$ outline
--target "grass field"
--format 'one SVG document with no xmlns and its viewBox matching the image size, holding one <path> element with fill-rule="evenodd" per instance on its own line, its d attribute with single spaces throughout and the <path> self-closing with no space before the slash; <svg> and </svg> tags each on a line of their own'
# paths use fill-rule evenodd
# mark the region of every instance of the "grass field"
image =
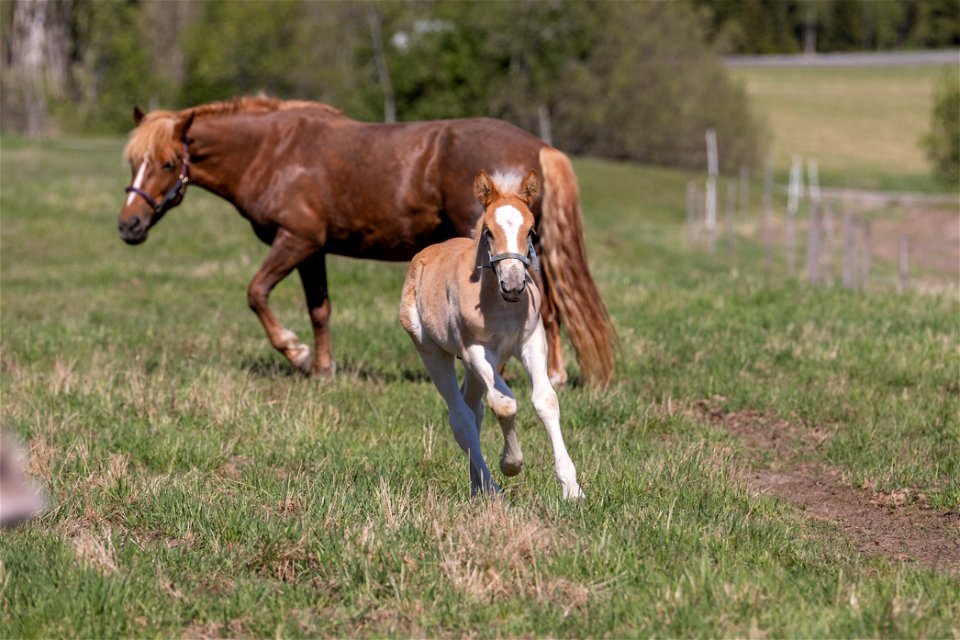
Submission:
<svg viewBox="0 0 960 640">
<path fill-rule="evenodd" d="M 758 115 L 765 119 L 771 136 L 771 148 L 775 165 L 781 175 L 787 175 L 792 155 L 797 154 L 818 161 L 822 183 L 828 186 L 909 191 L 956 191 L 932 178 L 930 166 L 920 141 L 930 130 L 934 88 L 944 70 L 937 65 L 909 67 L 805 67 L 783 68 L 738 67 L 729 69 L 734 78 L 742 81 Z"/>
<path fill-rule="evenodd" d="M 32 473 L 47 486 L 55 506 L 39 520 L 0 535 L 0 626 L 5 637 L 480 636 L 636 636 L 947 637 L 960 635 L 960 578 L 947 567 L 869 552 L 837 521 L 815 516 L 746 482 L 751 470 L 784 471 L 786 462 L 732 434 L 712 416 L 752 415 L 789 425 L 792 434 L 816 438 L 816 446 L 799 449 L 795 469 L 819 469 L 839 487 L 894 501 L 891 512 L 945 514 L 947 543 L 960 544 L 960 436 L 958 296 L 899 296 L 818 289 L 683 248 L 684 174 L 594 161 L 578 161 L 593 271 L 623 339 L 618 382 L 602 393 L 574 386 L 561 391 L 561 420 L 587 499 L 579 505 L 560 502 L 548 442 L 526 400 L 530 386 L 511 368 L 520 403 L 519 430 L 528 462 L 520 477 L 503 480 L 504 501 L 469 500 L 466 464 L 449 431 L 443 406 L 396 317 L 404 266 L 330 258 L 336 379 L 301 380 L 269 346 L 246 302 L 245 288 L 265 252 L 243 220 L 224 203 L 194 188 L 138 248 L 120 243 L 115 222 L 129 173 L 120 163 L 121 140 L 68 140 L 35 144 L 5 138 L 0 157 L 0 296 L 2 424 L 29 446 Z M 310 333 L 295 277 L 272 296 L 277 312 L 301 337 Z M 490 460 L 500 451 L 499 429 L 488 415 L 482 442 Z M 744 245 L 740 260 L 755 260 L 756 248 Z"/>
</svg>

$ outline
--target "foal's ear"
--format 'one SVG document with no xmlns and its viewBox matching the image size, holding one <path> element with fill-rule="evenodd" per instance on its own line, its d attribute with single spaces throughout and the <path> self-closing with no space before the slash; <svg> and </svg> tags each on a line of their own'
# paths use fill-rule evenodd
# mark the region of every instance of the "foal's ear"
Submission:
<svg viewBox="0 0 960 640">
<path fill-rule="evenodd" d="M 487 172 L 481 169 L 477 175 L 474 182 L 474 192 L 476 197 L 483 206 L 487 207 L 499 194 L 496 189 L 491 178 Z"/>
<path fill-rule="evenodd" d="M 174 127 L 174 138 L 183 142 L 188 142 L 187 134 L 194 120 L 195 112 L 191 111 L 185 118 L 181 118 Z"/>
<path fill-rule="evenodd" d="M 135 126 L 139 126 L 145 115 L 143 111 L 138 106 L 134 106 L 133 113 L 133 119 L 135 123 Z"/>
<path fill-rule="evenodd" d="M 518 196 L 529 206 L 533 203 L 540 194 L 541 184 L 538 174 L 532 169 L 524 179 L 521 184 Z"/>
</svg>

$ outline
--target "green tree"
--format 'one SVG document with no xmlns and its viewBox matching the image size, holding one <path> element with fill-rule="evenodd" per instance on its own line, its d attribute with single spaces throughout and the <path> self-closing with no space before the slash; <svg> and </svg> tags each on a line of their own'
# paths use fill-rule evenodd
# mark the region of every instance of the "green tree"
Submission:
<svg viewBox="0 0 960 640">
<path fill-rule="evenodd" d="M 927 153 L 936 174 L 942 179 L 956 188 L 960 183 L 960 74 L 955 67 L 945 69 L 937 88 L 931 121 L 931 131 L 925 138 Z"/>
</svg>

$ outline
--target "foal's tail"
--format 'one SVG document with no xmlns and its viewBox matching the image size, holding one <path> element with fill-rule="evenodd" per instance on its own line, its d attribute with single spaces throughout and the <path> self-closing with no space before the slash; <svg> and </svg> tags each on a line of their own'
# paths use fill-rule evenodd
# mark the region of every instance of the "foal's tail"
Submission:
<svg viewBox="0 0 960 640">
<path fill-rule="evenodd" d="M 546 295 L 551 298 L 576 352 L 581 374 L 587 383 L 603 386 L 612 380 L 614 373 L 614 345 L 617 339 L 613 324 L 589 271 L 583 234 L 582 219 L 577 182 L 567 155 L 551 147 L 543 147 L 539 154 L 544 186 L 539 230 Z"/>
</svg>

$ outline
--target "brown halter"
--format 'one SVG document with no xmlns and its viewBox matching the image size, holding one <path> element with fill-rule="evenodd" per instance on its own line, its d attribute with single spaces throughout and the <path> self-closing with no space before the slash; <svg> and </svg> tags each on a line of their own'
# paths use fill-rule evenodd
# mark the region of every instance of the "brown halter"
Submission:
<svg viewBox="0 0 960 640">
<path fill-rule="evenodd" d="M 166 193 L 163 198 L 159 203 L 143 189 L 132 185 L 128 186 L 125 190 L 126 193 L 135 193 L 140 196 L 153 208 L 156 215 L 161 215 L 172 207 L 180 203 L 184 195 L 189 182 L 189 153 L 186 141 L 182 142 L 182 162 L 179 176 L 177 181 Z"/>
</svg>

